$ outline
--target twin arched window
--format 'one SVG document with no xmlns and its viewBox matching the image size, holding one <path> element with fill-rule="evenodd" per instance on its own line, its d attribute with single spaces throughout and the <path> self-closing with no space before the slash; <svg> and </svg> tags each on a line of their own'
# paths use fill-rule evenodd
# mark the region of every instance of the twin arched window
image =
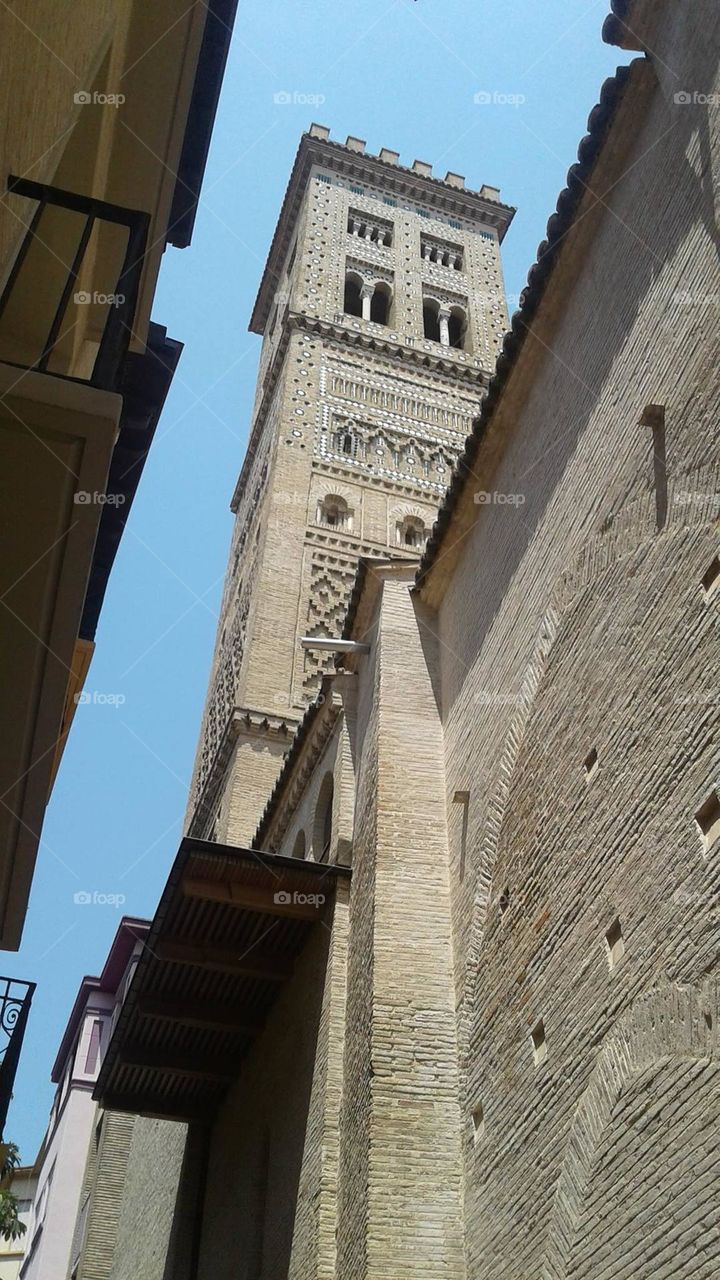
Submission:
<svg viewBox="0 0 720 1280">
<path fill-rule="evenodd" d="M 364 281 L 357 271 L 349 271 L 346 275 L 345 282 L 343 308 L 345 314 L 371 321 L 386 326 L 390 323 L 392 292 L 390 285 L 385 282 Z"/>
<path fill-rule="evenodd" d="M 397 544 L 409 549 L 421 549 L 425 544 L 428 532 L 424 523 L 420 517 L 409 515 L 398 523 L 396 532 Z"/>
<path fill-rule="evenodd" d="M 329 494 L 319 501 L 317 511 L 317 523 L 333 528 L 349 530 L 352 528 L 352 513 L 346 500 L 339 495 Z"/>
<path fill-rule="evenodd" d="M 323 778 L 320 789 L 312 825 L 311 853 L 315 861 L 328 861 L 332 842 L 333 828 L 334 778 L 329 770 Z M 291 855 L 295 858 L 305 858 L 308 853 L 304 829 L 300 829 L 296 835 Z"/>
</svg>

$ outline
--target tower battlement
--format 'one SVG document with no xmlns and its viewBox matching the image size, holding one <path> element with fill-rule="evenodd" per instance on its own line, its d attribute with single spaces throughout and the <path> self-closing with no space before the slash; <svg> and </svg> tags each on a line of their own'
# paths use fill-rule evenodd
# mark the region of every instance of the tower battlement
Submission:
<svg viewBox="0 0 720 1280">
<path fill-rule="evenodd" d="M 329 127 L 313 123 L 302 136 L 286 192 L 250 323 L 250 331 L 262 334 L 272 310 L 274 295 L 282 279 L 282 272 L 313 173 L 313 167 L 331 171 L 338 180 L 382 191 L 384 200 L 396 199 L 400 207 L 417 211 L 420 217 L 434 217 L 445 223 L 451 220 L 470 226 L 482 225 L 501 242 L 514 216 L 515 208 L 500 201 L 498 188 L 484 183 L 476 192 L 465 187 L 465 176 L 449 171 L 443 180 L 433 176 L 433 165 L 416 159 L 410 168 L 400 164 L 400 153 L 383 147 L 376 156 L 367 152 L 365 141 L 351 135 L 342 143 L 331 140 Z"/>
</svg>

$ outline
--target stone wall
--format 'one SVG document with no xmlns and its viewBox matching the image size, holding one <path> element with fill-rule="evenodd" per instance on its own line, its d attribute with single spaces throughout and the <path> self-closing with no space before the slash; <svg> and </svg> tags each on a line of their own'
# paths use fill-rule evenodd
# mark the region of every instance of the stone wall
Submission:
<svg viewBox="0 0 720 1280">
<path fill-rule="evenodd" d="M 715 1104 L 716 849 L 705 849 L 694 817 L 718 783 L 716 650 L 718 596 L 709 596 L 701 582 L 717 554 L 720 472 L 718 455 L 717 210 L 710 172 L 720 141 L 716 93 L 719 20 L 716 7 L 704 2 L 689 21 L 676 6 L 658 5 L 650 62 L 638 67 L 591 183 L 603 202 L 587 197 L 473 468 L 475 475 L 427 592 L 439 605 L 448 797 L 470 791 L 464 850 L 461 811 L 450 812 L 456 985 L 462 1046 L 468 1267 L 474 1278 L 576 1277 L 715 1276 L 720 1266 L 712 1206 L 720 1179 L 718 1148 L 698 1136 Z M 665 406 L 665 431 L 647 422 L 646 405 Z M 678 88 L 705 96 L 700 102 L 675 101 Z M 521 496 L 517 506 L 491 500 L 493 494 Z M 492 495 L 473 511 L 473 489 Z"/>
<path fill-rule="evenodd" d="M 347 889 L 341 885 L 328 928 L 319 922 L 291 980 L 280 997 L 216 1119 L 212 1133 L 198 1280 L 310 1280 L 334 1278 L 336 1172 L 340 1070 L 343 1049 Z"/>
<path fill-rule="evenodd" d="M 190 1259 L 187 1249 L 174 1267 L 172 1240 L 192 1222 L 192 1211 L 183 1220 L 181 1182 L 188 1135 L 187 1125 L 138 1117 L 135 1123 L 128 1161 L 128 1171 L 119 1218 L 115 1250 L 110 1280 L 191 1280 L 187 1269 Z"/>
<path fill-rule="evenodd" d="M 450 906 L 441 725 L 436 695 L 437 653 L 434 635 L 425 625 L 423 606 L 414 609 L 408 581 L 397 580 L 397 569 L 381 586 L 381 603 L 369 668 L 362 676 L 366 713 L 358 718 L 364 730 L 356 743 L 358 768 L 348 981 L 348 1035 L 342 1116 L 338 1278 L 377 1280 L 460 1280 L 464 1277 L 459 1089 L 450 930 Z M 373 695 L 373 712 L 366 710 Z"/>
</svg>

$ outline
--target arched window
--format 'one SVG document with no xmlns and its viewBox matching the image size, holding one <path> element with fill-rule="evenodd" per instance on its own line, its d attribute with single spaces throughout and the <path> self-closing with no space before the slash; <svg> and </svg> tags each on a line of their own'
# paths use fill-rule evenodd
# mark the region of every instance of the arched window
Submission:
<svg viewBox="0 0 720 1280">
<path fill-rule="evenodd" d="M 298 858 L 304 858 L 306 853 L 306 840 L 304 831 L 301 828 L 297 833 L 293 847 L 292 856 Z"/>
<path fill-rule="evenodd" d="M 391 294 L 389 286 L 385 284 L 378 284 L 375 288 L 371 302 L 371 310 L 370 317 L 373 322 L 385 325 L 389 324 Z"/>
<path fill-rule="evenodd" d="M 409 515 L 397 524 L 397 540 L 398 544 L 407 548 L 422 548 L 425 544 L 427 537 L 427 530 L 423 521 L 418 517 Z"/>
<path fill-rule="evenodd" d="M 356 456 L 358 449 L 358 437 L 349 425 L 338 431 L 335 438 L 335 451 L 350 457 Z"/>
<path fill-rule="evenodd" d="M 423 317 L 424 335 L 426 339 L 440 343 L 439 305 L 436 301 L 429 299 L 423 303 Z"/>
<path fill-rule="evenodd" d="M 362 280 L 356 273 L 347 273 L 345 281 L 344 302 L 343 307 L 345 314 L 362 317 L 362 302 L 361 298 Z"/>
<path fill-rule="evenodd" d="M 332 773 L 328 772 L 324 776 L 321 786 L 316 809 L 313 832 L 313 855 L 316 861 L 326 861 L 329 855 L 332 839 L 332 830 L 334 782 Z"/>
<path fill-rule="evenodd" d="M 467 318 L 461 307 L 453 307 L 450 312 L 449 323 L 449 345 L 454 348 L 459 349 L 465 349 L 466 338 Z"/>
<path fill-rule="evenodd" d="M 317 517 L 317 522 L 333 528 L 350 529 L 352 524 L 352 515 L 345 499 L 338 495 L 331 494 L 322 499 L 318 504 Z"/>
</svg>

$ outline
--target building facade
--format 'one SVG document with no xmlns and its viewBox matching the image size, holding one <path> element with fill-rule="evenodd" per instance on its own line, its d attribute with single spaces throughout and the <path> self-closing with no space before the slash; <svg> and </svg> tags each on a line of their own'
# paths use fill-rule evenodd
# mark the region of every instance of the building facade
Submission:
<svg viewBox="0 0 720 1280">
<path fill-rule="evenodd" d="M 720 1188 L 717 911 L 720 787 L 716 662 L 720 598 L 718 398 L 718 198 L 713 176 L 720 140 L 720 14 L 711 0 L 689 9 L 666 0 L 615 0 L 604 38 L 640 54 L 604 84 L 426 546 L 398 545 L 391 524 L 359 566 L 318 696 L 303 713 L 276 779 L 246 770 L 261 816 L 250 837 L 204 827 L 183 839 L 101 1068 L 94 1094 L 109 1112 L 135 1115 L 110 1280 L 602 1280 L 715 1280 L 720 1267 L 716 1206 Z M 308 501 L 295 543 L 295 592 L 287 635 L 261 637 L 273 577 L 252 609 L 244 671 L 276 655 L 284 712 L 301 714 L 307 631 L 300 570 L 317 547 L 308 531 L 344 528 L 366 498 L 344 490 L 314 443 L 307 488 L 331 475 L 334 523 Z M 353 253 L 346 302 L 373 326 L 372 301 Z M 358 377 L 354 413 L 339 439 L 342 474 L 345 436 L 367 420 Z M 312 442 L 287 430 L 276 438 L 294 458 Z M 450 309 L 440 334 L 440 347 L 462 335 Z M 363 211 L 372 240 L 388 231 Z"/>
<path fill-rule="evenodd" d="M 436 180 L 428 163 L 400 166 L 398 153 L 384 149 L 372 157 L 358 138 L 335 144 L 326 128 L 314 124 L 300 145 L 250 325 L 263 339 L 250 444 L 232 502 L 235 523 L 211 680 L 188 815 L 189 833 L 241 844 L 249 842 L 291 736 L 317 690 L 324 666 L 321 652 L 299 648 L 300 637 L 334 636 L 340 629 L 360 555 L 415 556 L 425 542 L 492 369 L 507 320 L 499 246 L 513 213 L 490 186 L 471 192 L 459 174 Z"/>
<path fill-rule="evenodd" d="M 12 1181 L 12 1193 L 17 1203 L 18 1220 L 25 1226 L 25 1234 L 14 1240 L 0 1240 L 0 1280 L 17 1280 L 26 1250 L 28 1239 L 28 1230 L 31 1217 L 32 1205 L 37 1186 L 36 1171 L 31 1167 L 22 1166 L 15 1171 Z"/>
<path fill-rule="evenodd" d="M 18 950 L 44 815 L 64 746 L 92 658 L 100 611 L 114 559 L 182 346 L 150 318 L 162 256 L 166 246 L 186 247 L 190 240 L 237 0 L 151 5 L 133 0 L 79 0 L 70 7 L 39 3 L 25 17 L 6 4 L 0 14 L 2 144 L 0 154 L 0 643 L 5 659 L 0 711 L 4 729 L 0 749 L 0 947 Z"/>
<path fill-rule="evenodd" d="M 24 1255 L 18 1274 L 24 1280 L 67 1280 L 78 1275 L 78 1259 L 83 1248 L 90 1264 L 114 1247 L 113 1210 L 125 1173 L 123 1133 L 131 1131 L 131 1118 L 100 1114 L 92 1095 L 103 1055 L 111 1037 L 116 1012 L 124 999 L 148 930 L 148 921 L 123 917 L 100 976 L 83 978 L 63 1036 L 51 1075 L 56 1091 L 46 1133 L 34 1168 L 35 1192 L 23 1243 Z M 95 1166 L 105 1152 L 102 1177 L 95 1178 Z M 108 1195 L 108 1183 L 114 1194 Z"/>
</svg>

